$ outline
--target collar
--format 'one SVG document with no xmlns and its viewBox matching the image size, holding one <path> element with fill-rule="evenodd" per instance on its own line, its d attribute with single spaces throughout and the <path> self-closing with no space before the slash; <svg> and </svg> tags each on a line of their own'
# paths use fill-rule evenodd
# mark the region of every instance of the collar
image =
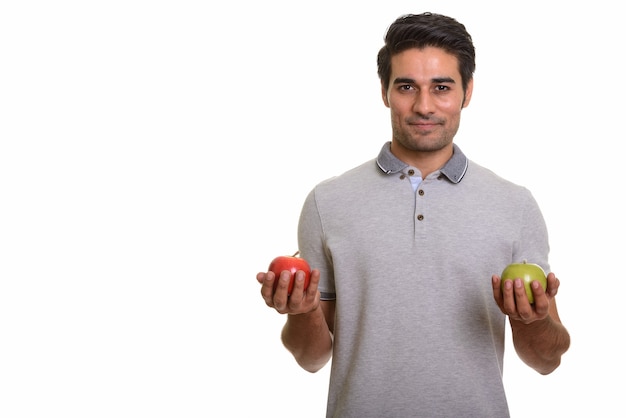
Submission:
<svg viewBox="0 0 626 418">
<path fill-rule="evenodd" d="M 444 165 L 439 171 L 439 172 L 447 177 L 453 183 L 459 183 L 463 178 L 467 170 L 469 160 L 467 158 L 456 144 L 453 144 L 453 155 Z M 383 146 L 376 160 L 378 167 L 386 174 L 392 174 L 400 172 L 409 166 L 393 155 L 390 149 L 391 142 L 386 142 Z"/>
</svg>

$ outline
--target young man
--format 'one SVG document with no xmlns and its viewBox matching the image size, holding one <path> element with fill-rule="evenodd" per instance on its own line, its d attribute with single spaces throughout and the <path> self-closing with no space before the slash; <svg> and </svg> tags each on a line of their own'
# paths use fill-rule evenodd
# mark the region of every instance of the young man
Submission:
<svg viewBox="0 0 626 418">
<path fill-rule="evenodd" d="M 391 25 L 377 59 L 383 102 L 391 111 L 392 141 L 384 144 L 377 158 L 317 185 L 304 202 L 298 232 L 300 253 L 314 268 L 308 290 L 303 289 L 303 273 L 298 271 L 292 296 L 287 296 L 288 271 L 276 277 L 270 272 L 257 274 L 264 302 L 287 318 L 282 334 L 283 343 L 303 368 L 314 373 L 332 358 L 327 417 L 508 417 L 509 413 L 502 380 L 506 316 L 511 327 L 515 349 L 522 360 L 543 375 L 556 369 L 569 346 L 569 335 L 559 319 L 555 298 L 560 282 L 551 271 L 545 293 L 537 281 L 533 283 L 534 304 L 530 304 L 520 279 L 501 288 L 500 273 L 506 265 L 523 260 L 539 264 L 549 273 L 547 229 L 539 207 L 528 190 L 503 179 L 469 160 L 453 142 L 463 109 L 469 105 L 472 96 L 475 55 L 472 39 L 462 24 L 447 16 L 428 13 L 402 16 Z"/>
</svg>

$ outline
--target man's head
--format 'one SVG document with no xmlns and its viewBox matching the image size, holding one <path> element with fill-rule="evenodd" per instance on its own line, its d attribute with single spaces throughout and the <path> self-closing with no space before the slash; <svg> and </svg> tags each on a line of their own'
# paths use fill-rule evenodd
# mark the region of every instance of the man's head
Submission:
<svg viewBox="0 0 626 418">
<path fill-rule="evenodd" d="M 410 14 L 399 17 L 389 28 L 385 37 L 385 44 L 378 53 L 378 74 L 385 91 L 389 88 L 391 69 L 391 57 L 410 48 L 422 49 L 429 46 L 440 48 L 457 58 L 462 81 L 463 91 L 467 89 L 468 83 L 472 79 L 475 68 L 475 51 L 470 34 L 466 31 L 465 26 L 454 19 L 446 16 L 430 13 L 417 14 L 419 15 Z"/>
<path fill-rule="evenodd" d="M 462 110 L 469 105 L 473 93 L 474 49 L 471 38 L 462 25 L 452 18 L 440 15 L 427 13 L 419 15 L 407 15 L 399 18 L 391 25 L 385 38 L 386 44 L 379 52 L 378 60 L 382 99 L 390 111 L 392 127 L 392 138 L 391 151 L 404 162 L 417 166 L 424 176 L 441 166 L 453 152 L 452 142 L 459 128 Z"/>
</svg>

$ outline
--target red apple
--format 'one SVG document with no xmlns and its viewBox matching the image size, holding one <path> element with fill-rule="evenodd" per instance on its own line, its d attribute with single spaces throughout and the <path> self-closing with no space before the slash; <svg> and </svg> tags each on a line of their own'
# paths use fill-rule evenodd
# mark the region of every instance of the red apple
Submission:
<svg viewBox="0 0 626 418">
<path fill-rule="evenodd" d="M 501 286 L 503 287 L 506 280 L 522 279 L 530 303 L 534 304 L 534 296 L 532 292 L 531 285 L 532 281 L 538 280 L 545 292 L 547 285 L 547 279 L 544 271 L 538 264 L 529 263 L 525 260 L 521 263 L 513 263 L 507 266 L 503 271 L 501 275 Z"/>
<path fill-rule="evenodd" d="M 270 264 L 268 270 L 274 272 L 276 279 L 273 287 L 276 288 L 281 271 L 288 270 L 291 274 L 291 280 L 288 287 L 288 294 L 290 295 L 292 291 L 295 279 L 295 274 L 299 269 L 305 272 L 304 287 L 305 291 L 309 285 L 311 269 L 308 263 L 304 258 L 298 257 L 299 251 L 297 251 L 293 256 L 279 256 L 273 259 Z"/>
</svg>

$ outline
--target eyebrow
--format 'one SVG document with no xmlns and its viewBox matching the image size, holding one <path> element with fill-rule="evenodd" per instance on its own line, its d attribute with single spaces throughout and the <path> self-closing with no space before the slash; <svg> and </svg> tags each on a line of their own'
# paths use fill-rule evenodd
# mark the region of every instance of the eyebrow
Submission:
<svg viewBox="0 0 626 418">
<path fill-rule="evenodd" d="M 436 77 L 431 80 L 431 82 L 436 83 L 450 83 L 455 84 L 455 80 L 449 77 Z M 415 80 L 410 78 L 398 78 L 394 80 L 393 84 L 415 84 Z"/>
</svg>

